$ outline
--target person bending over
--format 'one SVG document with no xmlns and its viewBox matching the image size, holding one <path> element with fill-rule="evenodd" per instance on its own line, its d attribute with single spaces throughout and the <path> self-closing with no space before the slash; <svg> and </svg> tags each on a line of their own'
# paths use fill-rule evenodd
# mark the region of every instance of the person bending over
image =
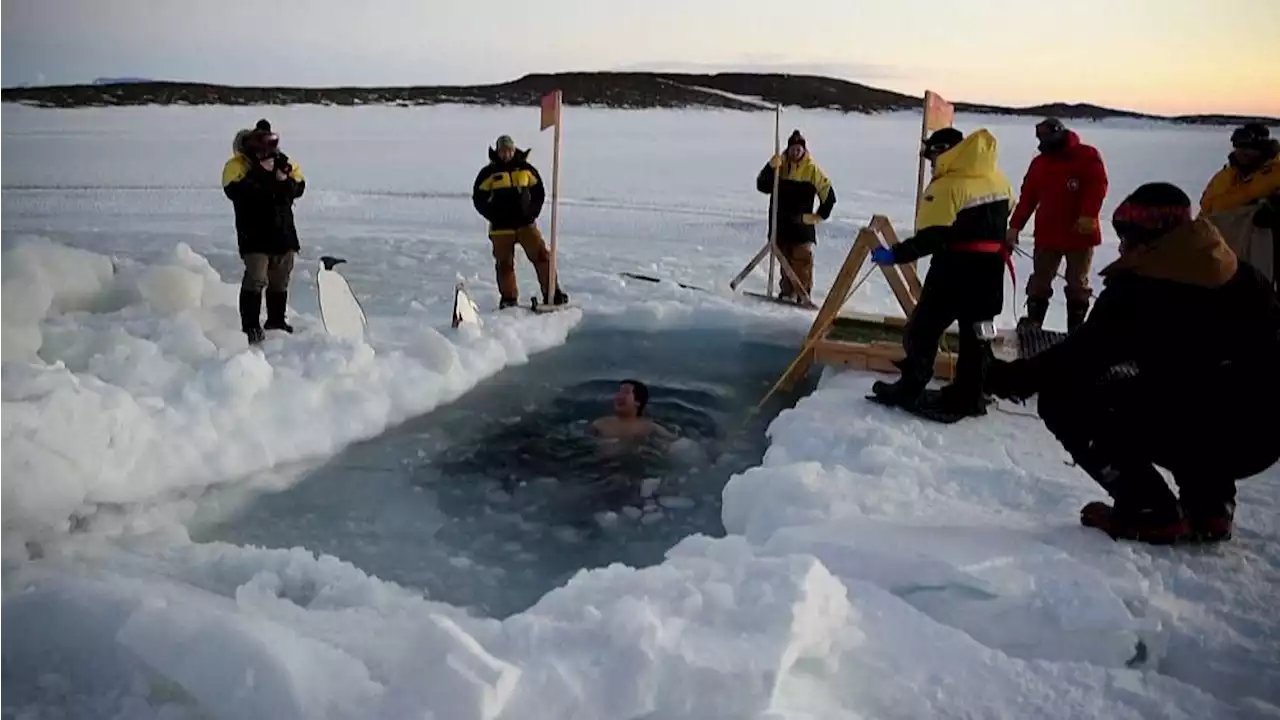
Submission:
<svg viewBox="0 0 1280 720">
<path fill-rule="evenodd" d="M 1191 219 L 1191 201 L 1181 189 L 1163 182 L 1140 186 L 1115 211 L 1111 222 L 1121 241 L 1121 257 L 1101 271 L 1105 286 L 1088 318 L 1064 341 L 1030 359 L 992 363 L 986 380 L 989 393 L 1019 400 L 1039 393 L 1038 415 L 1079 466 L 1110 495 L 1113 505 L 1093 501 L 1081 509 L 1081 524 L 1103 530 L 1113 537 L 1162 544 L 1181 541 L 1210 542 L 1231 538 L 1237 481 L 1263 472 L 1280 459 L 1276 414 L 1280 401 L 1280 301 L 1261 271 L 1239 260 L 1207 218 Z M 1137 367 L 1136 376 L 1104 382 L 1109 369 L 1124 363 Z M 1155 466 L 1170 470 L 1181 497 L 1173 495 Z"/>
</svg>

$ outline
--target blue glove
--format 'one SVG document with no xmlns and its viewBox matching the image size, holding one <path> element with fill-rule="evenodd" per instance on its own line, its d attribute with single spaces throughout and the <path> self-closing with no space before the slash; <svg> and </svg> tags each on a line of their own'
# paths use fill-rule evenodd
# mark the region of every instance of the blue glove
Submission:
<svg viewBox="0 0 1280 720">
<path fill-rule="evenodd" d="M 891 265 L 895 263 L 893 251 L 889 248 L 881 246 L 873 249 L 870 256 L 873 263 L 880 265 Z"/>
</svg>

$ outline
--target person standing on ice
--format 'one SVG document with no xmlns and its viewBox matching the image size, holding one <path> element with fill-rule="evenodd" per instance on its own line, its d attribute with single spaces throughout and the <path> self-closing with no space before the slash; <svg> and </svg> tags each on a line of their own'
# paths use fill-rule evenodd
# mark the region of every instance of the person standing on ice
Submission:
<svg viewBox="0 0 1280 720">
<path fill-rule="evenodd" d="M 1280 400 L 1280 299 L 1258 269 L 1238 261 L 1215 226 L 1204 217 L 1191 221 L 1191 201 L 1181 189 L 1163 182 L 1140 186 L 1114 211 L 1112 222 L 1121 243 L 1119 259 L 1100 271 L 1105 284 L 1088 319 L 1061 343 L 1029 359 L 992 363 L 987 386 L 992 395 L 1019 400 L 1039 393 L 1038 415 L 1080 467 L 1112 497 L 1113 505 L 1093 501 L 1082 508 L 1080 522 L 1116 537 L 1160 544 L 1182 541 L 1213 542 L 1231 538 L 1237 481 L 1259 474 L 1280 460 L 1275 417 Z M 1136 367 L 1136 374 L 1116 381 L 1105 378 L 1111 368 L 1126 364 Z M 1170 470 L 1181 498 L 1174 496 L 1155 466 Z"/>
<path fill-rule="evenodd" d="M 226 196 L 233 204 L 239 253 L 245 266 L 239 298 L 242 329 L 251 345 L 259 343 L 265 338 L 264 329 L 292 332 L 293 328 L 286 320 L 288 289 L 295 254 L 300 248 L 293 212 L 293 203 L 305 192 L 305 180 L 297 164 L 279 150 L 279 138 L 267 120 L 261 119 L 252 130 L 240 130 L 233 142 L 233 156 L 225 163 L 222 174 L 222 185 Z M 266 324 L 260 324 L 264 290 L 267 309 Z"/>
<path fill-rule="evenodd" d="M 995 137 L 983 128 L 966 137 L 953 127 L 935 131 L 926 141 L 920 155 L 933 164 L 932 179 L 925 191 L 916 222 L 916 235 L 893 247 L 877 247 L 870 257 L 879 266 L 909 263 L 933 255 L 918 302 L 905 330 L 903 342 L 905 357 L 898 365 L 903 374 L 895 383 L 875 382 L 872 391 L 881 401 L 907 409 L 960 417 L 986 415 L 986 400 L 983 390 L 984 374 L 991 355 L 989 331 L 991 322 L 1003 308 L 1003 280 L 1008 256 L 1005 241 L 1013 194 L 1008 180 L 998 167 L 998 147 Z M 954 382 L 926 401 L 925 387 L 932 378 L 940 339 L 951 322 L 958 321 L 960 338 L 959 356 Z"/>
<path fill-rule="evenodd" d="M 1276 250 L 1277 238 L 1280 234 L 1280 142 L 1270 137 L 1270 129 L 1259 123 L 1249 123 L 1235 130 L 1231 136 L 1233 150 L 1228 156 L 1228 164 L 1215 174 L 1202 193 L 1200 214 L 1209 218 L 1221 231 L 1228 243 L 1241 258 L 1258 268 L 1275 283 L 1280 282 L 1280 251 Z"/>
<path fill-rule="evenodd" d="M 1019 324 L 1040 327 L 1047 313 L 1053 292 L 1052 283 L 1065 258 L 1067 329 L 1071 332 L 1082 323 L 1088 311 L 1091 296 L 1090 277 L 1093 249 L 1101 243 L 1099 217 L 1108 187 L 1108 178 L 1102 158 L 1096 148 L 1082 143 L 1075 132 L 1067 129 L 1059 119 L 1049 117 L 1035 127 L 1040 154 L 1033 159 L 1024 178 L 1019 199 L 1010 220 L 1007 241 L 1012 247 L 1032 214 L 1036 215 L 1034 234 L 1033 270 L 1026 285 L 1027 314 Z"/>
<path fill-rule="evenodd" d="M 780 172 L 777 197 L 777 241 L 779 249 L 795 273 L 807 295 L 812 295 L 813 251 L 817 240 L 815 227 L 820 221 L 828 219 L 836 201 L 836 194 L 829 179 L 808 153 L 806 141 L 799 130 L 794 130 L 788 140 L 784 155 L 774 156 L 758 174 L 756 186 L 759 192 L 772 195 L 775 173 Z M 800 303 L 801 297 L 793 288 L 790 277 L 783 272 L 780 282 L 779 299 Z M 816 211 L 812 208 L 816 197 L 820 203 Z M 770 217 L 773 212 L 771 198 Z"/>
<path fill-rule="evenodd" d="M 473 184 L 473 206 L 489 223 L 489 238 L 491 242 L 500 296 L 499 310 L 519 305 L 518 285 L 515 269 L 515 249 L 518 244 L 534 267 L 543 296 L 547 297 L 550 269 L 550 253 L 536 224 L 545 199 L 545 188 L 538 170 L 528 162 L 528 150 L 518 150 L 511 136 L 501 135 L 488 153 L 490 162 L 480 170 Z M 552 304 L 560 305 L 568 302 L 568 296 L 556 287 Z"/>
</svg>

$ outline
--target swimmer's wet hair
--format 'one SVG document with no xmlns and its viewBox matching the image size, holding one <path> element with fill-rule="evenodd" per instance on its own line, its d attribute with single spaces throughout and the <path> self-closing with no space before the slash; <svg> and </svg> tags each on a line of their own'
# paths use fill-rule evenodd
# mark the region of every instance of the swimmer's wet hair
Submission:
<svg viewBox="0 0 1280 720">
<path fill-rule="evenodd" d="M 637 415 L 643 415 L 646 406 L 649 400 L 649 391 L 647 387 L 643 382 L 633 379 L 626 379 L 620 383 L 632 386 L 634 398 L 637 404 Z"/>
</svg>

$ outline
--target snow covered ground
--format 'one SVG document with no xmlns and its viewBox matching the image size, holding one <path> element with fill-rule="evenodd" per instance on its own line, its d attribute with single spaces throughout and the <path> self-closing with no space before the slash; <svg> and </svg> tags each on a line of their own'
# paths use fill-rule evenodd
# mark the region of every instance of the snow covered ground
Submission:
<svg viewBox="0 0 1280 720">
<path fill-rule="evenodd" d="M 828 373 L 815 393 L 775 419 L 764 464 L 734 477 L 723 492 L 726 538 L 687 537 L 658 566 L 587 569 L 525 611 L 500 621 L 471 615 L 311 550 L 191 542 L 187 525 L 210 488 L 296 481 L 297 471 L 262 471 L 324 456 L 458 397 L 483 379 L 572 337 L 584 314 L 626 329 L 763 327 L 797 343 L 808 316 L 726 295 L 625 280 L 617 271 L 640 271 L 719 290 L 764 241 L 764 211 L 753 178 L 773 146 L 769 113 L 566 110 L 561 251 L 562 282 L 581 309 L 543 317 L 495 317 L 481 332 L 453 332 L 446 324 L 453 285 L 460 275 L 487 307 L 495 301 L 488 248 L 466 196 L 492 138 L 510 132 L 549 171 L 550 134 L 535 135 L 536 108 L 157 108 L 44 111 L 5 105 L 3 109 L 3 404 L 4 704 L 6 717 L 548 718 L 1280 717 L 1280 623 L 1273 608 L 1280 576 L 1276 515 L 1280 470 L 1242 484 L 1239 538 L 1227 547 L 1177 551 L 1114 543 L 1075 525 L 1078 506 L 1099 495 L 1023 407 L 942 429 L 863 403 L 870 376 Z M 310 180 L 297 212 L 305 246 L 291 299 L 299 334 L 248 352 L 234 320 L 237 271 L 230 207 L 216 185 L 234 130 L 267 115 Z M 908 227 L 918 117 L 788 112 L 783 131 L 800 126 L 839 194 L 834 220 L 821 227 L 817 283 L 828 284 L 856 229 L 876 212 Z M 1227 152 L 1226 130 L 1125 125 L 1080 127 L 1107 157 L 1113 187 L 1105 212 L 1142 181 L 1170 180 L 1195 196 Z M 314 265 L 322 252 L 350 258 L 343 270 L 371 316 L 367 345 L 325 338 L 315 317 Z M 1033 151 L 1031 121 L 960 117 L 960 128 L 990 127 L 1002 141 L 1003 166 L 1016 185 Z M 858 294 L 859 309 L 890 312 L 892 296 L 877 278 Z M 1094 268 L 1115 255 L 1110 235 Z M 1005 325 L 1020 309 L 1007 297 Z M 522 265 L 524 295 L 535 286 Z"/>
</svg>

